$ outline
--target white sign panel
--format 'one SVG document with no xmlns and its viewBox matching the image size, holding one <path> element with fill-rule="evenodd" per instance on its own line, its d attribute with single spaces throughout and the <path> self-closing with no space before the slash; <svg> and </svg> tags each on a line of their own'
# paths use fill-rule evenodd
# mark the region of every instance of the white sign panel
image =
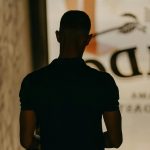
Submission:
<svg viewBox="0 0 150 150">
<path fill-rule="evenodd" d="M 87 61 L 87 64 L 98 69 L 107 71 L 113 76 L 120 90 L 120 108 L 122 113 L 123 123 L 123 130 L 124 140 L 123 145 L 118 149 L 123 150 L 149 150 L 150 144 L 150 1 L 148 0 L 94 0 L 90 1 L 86 0 L 57 0 L 47 0 L 48 29 L 49 47 L 49 55 L 50 61 L 58 56 L 59 52 L 59 45 L 57 42 L 55 35 L 55 31 L 59 29 L 59 23 L 60 19 L 64 12 L 71 9 L 77 9 L 82 10 L 88 13 L 90 17 L 92 22 L 92 26 L 91 33 L 95 33 L 95 38 L 93 38 L 86 50 L 83 58 Z"/>
</svg>

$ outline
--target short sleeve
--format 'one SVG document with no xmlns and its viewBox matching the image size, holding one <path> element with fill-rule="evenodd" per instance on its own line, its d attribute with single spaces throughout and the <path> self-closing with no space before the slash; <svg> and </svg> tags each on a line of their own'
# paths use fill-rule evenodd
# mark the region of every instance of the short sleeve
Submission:
<svg viewBox="0 0 150 150">
<path fill-rule="evenodd" d="M 24 78 L 21 84 L 21 86 L 19 94 L 20 100 L 21 110 L 33 110 L 34 109 L 33 104 L 33 99 L 31 97 L 31 84 L 29 79 L 28 76 Z"/>
<path fill-rule="evenodd" d="M 106 76 L 106 80 L 105 84 L 106 90 L 105 89 L 106 94 L 105 92 L 106 97 L 105 101 L 104 110 L 102 111 L 115 111 L 119 110 L 119 90 L 113 78 L 110 74 L 107 74 Z"/>
</svg>

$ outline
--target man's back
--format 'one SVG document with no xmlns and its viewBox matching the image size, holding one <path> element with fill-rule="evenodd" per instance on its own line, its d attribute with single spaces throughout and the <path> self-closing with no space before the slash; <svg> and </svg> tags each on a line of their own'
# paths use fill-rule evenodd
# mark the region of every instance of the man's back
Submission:
<svg viewBox="0 0 150 150">
<path fill-rule="evenodd" d="M 103 150 L 104 147 L 111 148 L 118 148 L 122 142 L 122 138 L 121 115 L 118 106 L 118 100 L 119 98 L 118 89 L 112 77 L 108 74 L 103 72 L 99 72 L 94 69 L 87 67 L 82 59 L 85 48 L 88 44 L 93 36 L 90 32 L 91 24 L 90 18 L 85 12 L 77 10 L 72 10 L 65 13 L 61 18 L 59 30 L 56 31 L 56 38 L 60 45 L 60 50 L 59 57 L 46 67 L 38 71 L 36 71 L 28 75 L 23 81 L 20 93 L 21 106 L 20 119 L 20 141 L 23 147 L 27 149 L 37 149 L 39 140 L 33 135 L 37 125 L 40 127 L 40 132 L 42 149 L 45 150 L 55 149 L 56 150 L 61 149 L 68 150 L 72 149 Z M 103 113 L 104 120 L 107 130 L 106 132 L 102 133 L 101 120 Z"/>
<path fill-rule="evenodd" d="M 36 113 L 39 127 L 40 126 L 42 150 L 57 149 L 87 149 L 92 150 L 96 149 L 103 150 L 104 148 L 104 142 L 101 124 L 102 113 L 105 111 L 111 111 L 118 110 L 118 90 L 113 79 L 108 73 L 100 72 L 85 65 L 84 61 L 81 59 L 55 59 L 51 64 L 46 67 L 27 76 L 24 80 L 24 85 L 26 84 L 26 90 L 20 92 L 22 108 L 28 107 L 28 103 Z M 25 95 L 27 96 L 28 102 L 23 100 Z M 27 94 L 24 92 L 28 90 Z"/>
</svg>

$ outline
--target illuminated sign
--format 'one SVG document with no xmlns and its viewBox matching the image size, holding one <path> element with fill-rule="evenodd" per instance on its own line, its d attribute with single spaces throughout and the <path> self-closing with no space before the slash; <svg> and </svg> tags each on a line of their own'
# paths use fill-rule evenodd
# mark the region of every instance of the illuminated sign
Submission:
<svg viewBox="0 0 150 150">
<path fill-rule="evenodd" d="M 106 71 L 110 73 L 114 78 L 119 88 L 120 92 L 120 108 L 122 113 L 123 121 L 123 125 L 124 141 L 123 145 L 118 149 L 123 150 L 149 150 L 150 144 L 150 128 L 149 130 L 150 122 L 150 1 L 148 0 L 93 0 L 89 1 L 85 0 L 62 0 L 58 1 L 54 0 L 47 0 L 48 27 L 49 45 L 49 55 L 50 61 L 58 56 L 59 52 L 59 45 L 57 42 L 55 35 L 55 31 L 59 29 L 59 23 L 60 19 L 64 12 L 71 9 L 79 9 L 87 12 L 91 18 L 92 24 L 91 33 L 93 33 L 93 38 L 86 50 L 84 54 L 84 58 L 87 64 L 100 70 Z"/>
</svg>

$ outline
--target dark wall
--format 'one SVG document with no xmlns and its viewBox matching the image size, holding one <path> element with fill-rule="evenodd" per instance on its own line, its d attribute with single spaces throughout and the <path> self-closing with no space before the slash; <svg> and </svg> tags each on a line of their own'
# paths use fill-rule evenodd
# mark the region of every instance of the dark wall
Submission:
<svg viewBox="0 0 150 150">
<path fill-rule="evenodd" d="M 47 34 L 47 30 L 46 7 L 46 0 L 29 0 L 30 7 L 30 11 L 31 27 L 32 44 L 33 58 L 33 68 L 36 69 L 37 69 L 48 64 L 48 53 Z"/>
</svg>

